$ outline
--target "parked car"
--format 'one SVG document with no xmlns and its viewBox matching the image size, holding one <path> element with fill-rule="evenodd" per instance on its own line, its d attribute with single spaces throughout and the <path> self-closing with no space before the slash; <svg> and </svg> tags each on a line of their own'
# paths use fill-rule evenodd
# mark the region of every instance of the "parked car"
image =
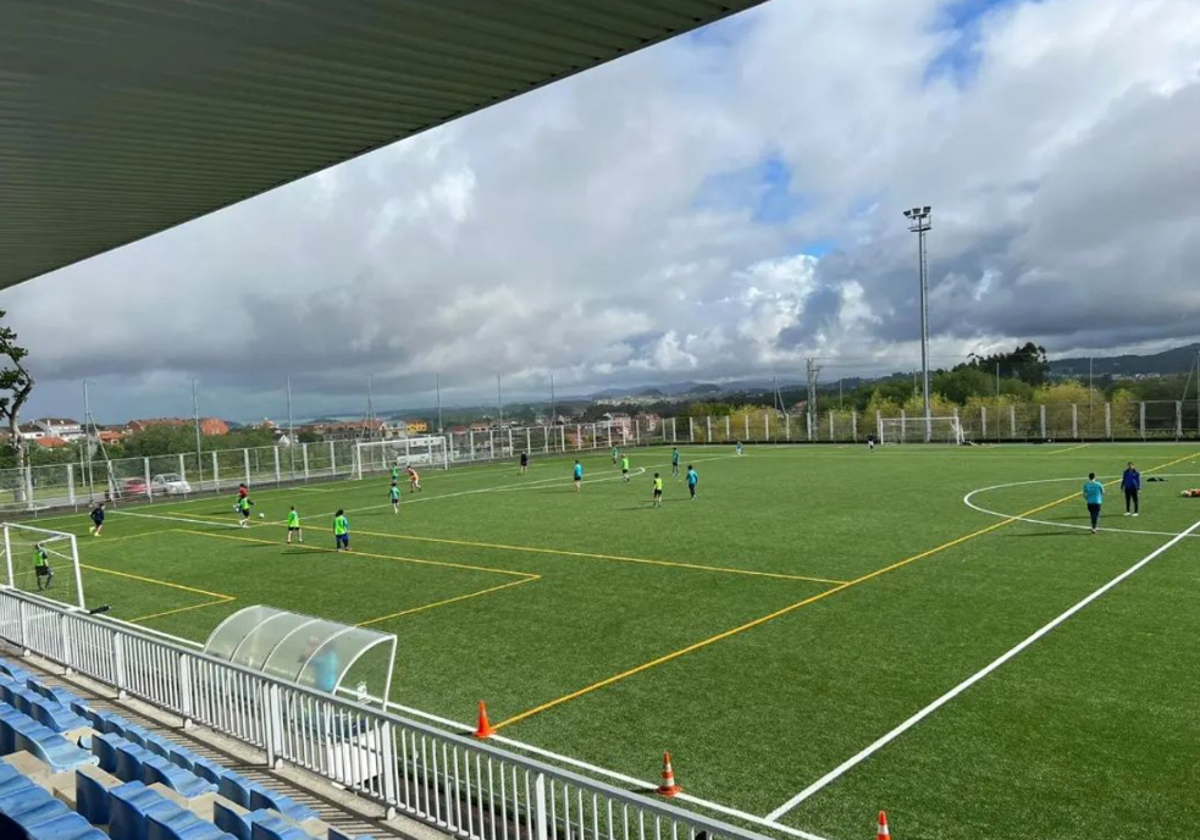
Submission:
<svg viewBox="0 0 1200 840">
<path fill-rule="evenodd" d="M 177 495 L 191 494 L 192 490 L 190 485 L 181 475 L 173 473 L 155 475 L 151 482 L 151 489 L 154 494 Z"/>
<path fill-rule="evenodd" d="M 147 493 L 147 482 L 142 478 L 131 478 L 124 481 L 123 493 L 128 496 L 145 496 Z"/>
</svg>

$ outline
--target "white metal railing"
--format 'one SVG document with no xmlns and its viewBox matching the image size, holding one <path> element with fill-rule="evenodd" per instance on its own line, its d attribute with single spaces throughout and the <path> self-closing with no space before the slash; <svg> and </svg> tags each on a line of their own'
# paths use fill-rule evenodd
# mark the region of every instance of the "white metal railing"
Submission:
<svg viewBox="0 0 1200 840">
<path fill-rule="evenodd" d="M 0 587 L 0 639 L 187 719 L 205 725 L 265 753 L 267 763 L 290 762 L 360 795 L 457 836 L 474 840 L 759 840 L 762 835 L 698 815 L 637 793 L 632 793 L 420 722 L 284 682 L 151 635 L 5 587 Z"/>
</svg>

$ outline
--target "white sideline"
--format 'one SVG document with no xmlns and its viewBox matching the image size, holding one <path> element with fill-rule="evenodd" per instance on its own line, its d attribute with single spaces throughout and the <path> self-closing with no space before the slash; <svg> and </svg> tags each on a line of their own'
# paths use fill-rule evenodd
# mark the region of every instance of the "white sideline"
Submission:
<svg viewBox="0 0 1200 840">
<path fill-rule="evenodd" d="M 497 734 L 488 739 L 520 750 L 621 782 L 641 790 L 652 790 L 657 784 L 547 750 Z M 756 815 L 684 793 L 679 793 L 676 798 L 707 809 L 779 831 L 806 840 L 828 840 L 823 837 L 788 826 L 770 822 Z M 387 706 L 400 712 L 427 719 L 466 733 L 474 732 L 474 727 L 417 709 L 389 701 Z"/>
<path fill-rule="evenodd" d="M 1126 570 L 1084 598 L 976 673 L 962 682 L 868 746 L 827 773 L 766 816 L 766 821 L 773 822 L 816 793 L 944 705 L 993 672 L 1112 589 L 1189 536 L 1200 527 L 1199 520 L 1185 530 L 1179 533 Z"/>
</svg>

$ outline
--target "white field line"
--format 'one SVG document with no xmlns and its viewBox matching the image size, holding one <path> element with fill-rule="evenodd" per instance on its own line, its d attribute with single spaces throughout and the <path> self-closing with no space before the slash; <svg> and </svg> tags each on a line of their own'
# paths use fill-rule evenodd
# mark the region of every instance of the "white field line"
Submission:
<svg viewBox="0 0 1200 840">
<path fill-rule="evenodd" d="M 1086 525 L 1053 521 L 1020 516 L 1001 512 L 982 507 L 972 500 L 976 495 L 991 491 L 1016 487 L 1070 481 L 1079 482 L 1078 476 L 1069 478 L 1041 479 L 1007 483 L 976 489 L 966 494 L 962 500 L 965 505 L 976 511 L 999 518 L 1046 526 L 1089 531 L 1091 526 Z M 1099 527 L 1099 531 L 1111 533 L 1169 537 L 1174 536 L 1176 532 L 1122 528 Z M 1162 478 L 1199 478 L 1200 474 L 1162 474 Z M 1200 534 L 1192 534 L 1191 538 L 1200 538 Z"/>
<path fill-rule="evenodd" d="M 592 764 L 500 735 L 494 735 L 488 739 L 558 763 L 567 765 L 620 782 L 639 790 L 653 790 L 658 784 Z M 688 794 L 682 793 L 675 798 L 709 810 L 779 831 L 804 840 L 826 840 L 826 838 L 788 826 L 770 822 L 756 815 Z M 464 733 L 474 733 L 474 727 L 414 708 L 389 701 L 387 706 L 400 712 L 427 719 Z"/>
<path fill-rule="evenodd" d="M 815 794 L 943 706 L 992 673 L 1098 599 L 1178 544 L 1200 527 L 1200 519 L 1065 611 L 979 671 L 971 676 L 814 782 L 765 817 L 767 821 L 774 822 L 801 803 Z"/>
<path fill-rule="evenodd" d="M 121 516 L 153 519 L 177 522 L 182 522 L 190 524 L 216 526 L 224 528 L 240 528 L 236 523 L 226 523 L 211 519 L 204 520 L 166 514 L 154 514 L 121 510 L 111 509 L 109 513 Z"/>
</svg>

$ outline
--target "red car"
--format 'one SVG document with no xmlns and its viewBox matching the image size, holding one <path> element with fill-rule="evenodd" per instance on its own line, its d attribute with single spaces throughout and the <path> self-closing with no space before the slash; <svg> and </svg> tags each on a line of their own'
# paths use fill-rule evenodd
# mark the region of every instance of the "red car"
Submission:
<svg viewBox="0 0 1200 840">
<path fill-rule="evenodd" d="M 125 495 L 144 496 L 147 494 L 147 484 L 143 478 L 133 478 L 125 480 L 124 491 Z"/>
</svg>

